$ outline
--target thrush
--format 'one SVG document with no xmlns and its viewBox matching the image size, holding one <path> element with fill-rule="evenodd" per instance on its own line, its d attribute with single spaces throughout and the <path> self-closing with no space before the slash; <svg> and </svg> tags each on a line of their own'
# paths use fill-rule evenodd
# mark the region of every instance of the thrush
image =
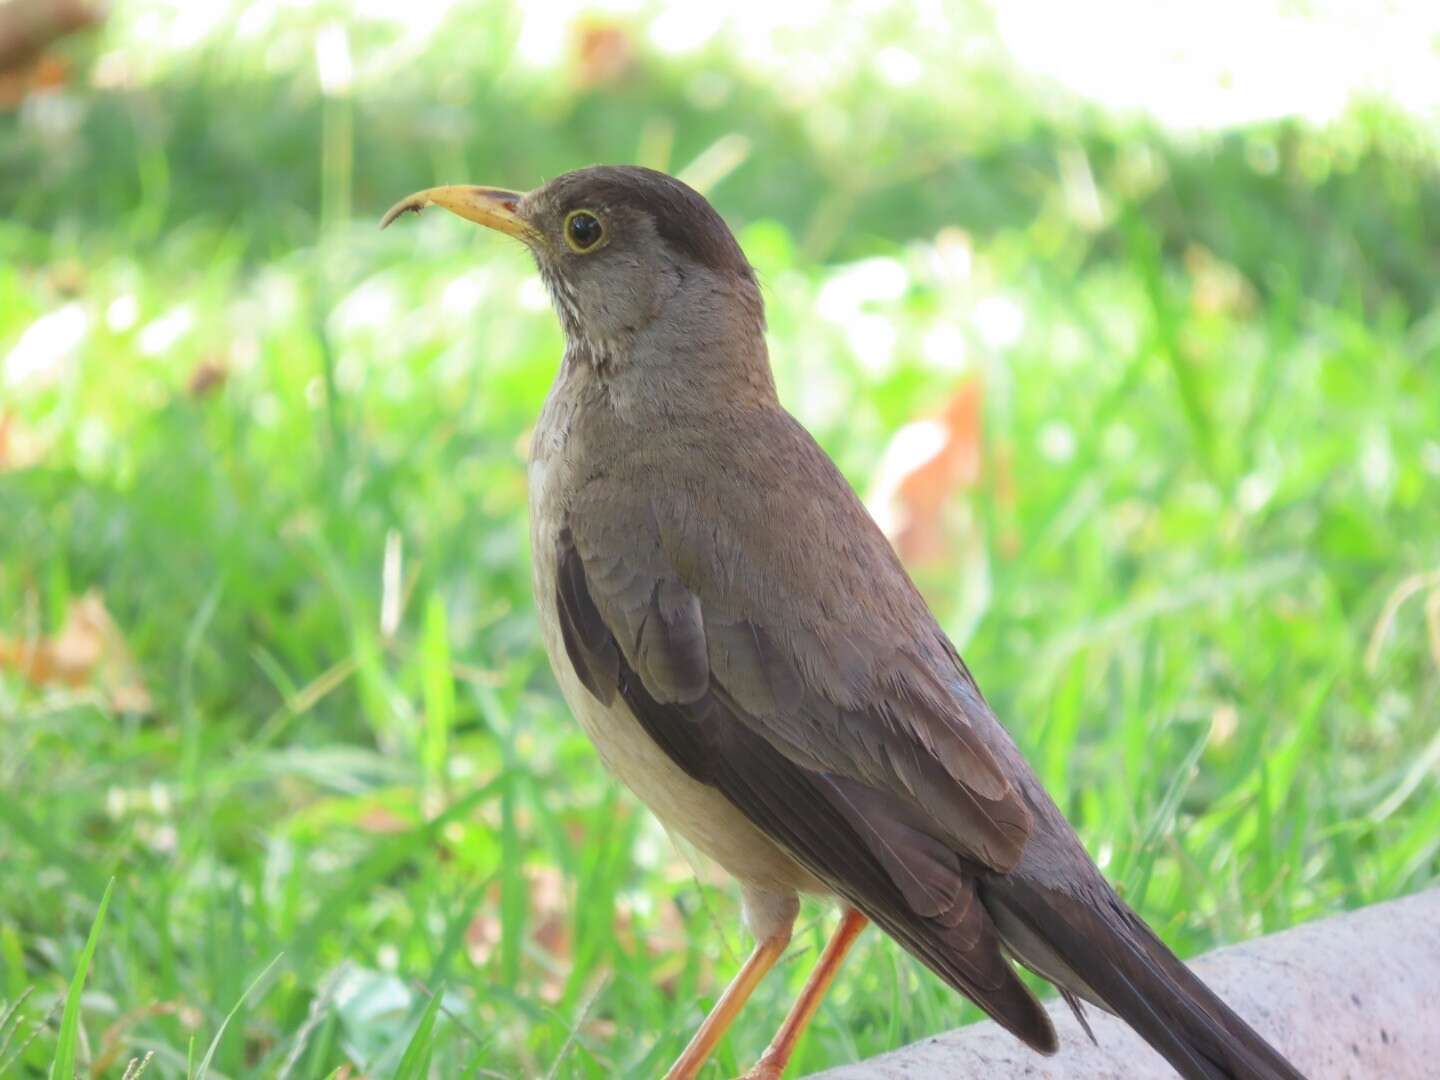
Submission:
<svg viewBox="0 0 1440 1080">
<path fill-rule="evenodd" d="M 1193 975 L 1109 886 L 995 714 L 887 542 L 830 459 L 778 400 L 766 346 L 764 306 L 755 274 L 728 226 L 704 198 L 680 181 L 647 168 L 598 166 L 565 174 L 528 193 L 468 185 L 425 189 L 395 204 L 381 224 L 433 204 L 523 241 L 531 251 L 565 334 L 565 354 L 531 441 L 529 480 L 534 595 L 547 651 L 563 696 L 608 767 L 670 828 L 736 877 L 754 949 L 666 1076 L 695 1077 L 749 995 L 787 947 L 802 893 L 838 898 L 840 924 L 775 1037 L 748 1077 L 778 1078 L 849 947 L 869 921 L 1037 1052 L 1057 1051 L 1055 1029 L 1011 961 L 1051 981 L 1083 1022 L 1085 1002 L 1122 1017 L 1186 1078 L 1297 1078 L 1300 1073 Z"/>
</svg>

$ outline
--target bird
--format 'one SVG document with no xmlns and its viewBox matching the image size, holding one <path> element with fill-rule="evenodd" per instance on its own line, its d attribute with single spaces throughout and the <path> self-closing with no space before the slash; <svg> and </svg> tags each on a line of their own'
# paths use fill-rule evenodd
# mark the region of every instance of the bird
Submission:
<svg viewBox="0 0 1440 1080">
<path fill-rule="evenodd" d="M 528 192 L 465 184 L 426 188 L 395 203 L 380 225 L 433 205 L 521 241 L 530 251 L 564 333 L 564 356 L 530 441 L 528 478 L 534 597 L 545 646 L 563 697 L 605 764 L 664 824 L 735 877 L 754 947 L 665 1077 L 695 1078 L 758 984 L 787 949 L 802 895 L 838 900 L 840 923 L 749 1080 L 777 1080 L 854 940 L 871 923 L 1015 1036 L 1043 1055 L 1059 1050 L 1050 1016 L 1018 974 L 1017 963 L 1052 983 L 1089 1032 L 1086 1005 L 1120 1016 L 1187 1080 L 1294 1080 L 1302 1075 L 1184 965 L 1107 882 L 991 707 L 886 539 L 829 456 L 780 403 L 767 350 L 764 303 L 756 274 L 726 222 L 704 197 L 677 178 L 640 166 L 596 165 L 563 174 Z"/>
</svg>

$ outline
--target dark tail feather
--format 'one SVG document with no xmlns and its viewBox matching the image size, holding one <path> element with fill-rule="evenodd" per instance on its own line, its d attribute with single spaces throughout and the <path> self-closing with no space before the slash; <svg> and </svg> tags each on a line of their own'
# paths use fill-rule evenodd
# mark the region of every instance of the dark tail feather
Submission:
<svg viewBox="0 0 1440 1080">
<path fill-rule="evenodd" d="M 1084 895 L 1048 888 L 1013 874 L 984 880 L 982 895 L 1014 955 L 1068 992 L 1098 1004 L 1127 1022 L 1187 1080 L 1303 1080 L 1302 1075 L 1200 980 L 1159 939 L 1102 881 Z"/>
<path fill-rule="evenodd" d="M 985 941 L 961 940 L 962 928 L 946 928 L 934 920 L 922 920 L 896 915 L 892 909 L 870 909 L 867 913 L 871 920 L 946 982 L 971 1000 L 996 1022 L 1040 1054 L 1054 1054 L 1059 1047 L 1049 1013 L 1019 977 L 1002 952 L 998 938 L 978 902 L 973 902 L 977 917 L 985 920 Z"/>
</svg>

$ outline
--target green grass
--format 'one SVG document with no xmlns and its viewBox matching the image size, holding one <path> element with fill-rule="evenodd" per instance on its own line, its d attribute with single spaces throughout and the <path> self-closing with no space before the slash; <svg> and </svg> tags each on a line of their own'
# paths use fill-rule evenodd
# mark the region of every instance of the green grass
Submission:
<svg viewBox="0 0 1440 1080">
<path fill-rule="evenodd" d="M 150 56 L 125 4 L 105 38 L 76 49 L 129 55 L 147 80 L 128 92 L 75 91 L 75 127 L 46 134 L 29 115 L 0 117 L 0 359 L 42 318 L 79 338 L 51 382 L 0 383 L 0 413 L 16 416 L 44 447 L 36 465 L 0 473 L 0 635 L 33 639 L 58 632 L 71 601 L 98 589 L 155 700 L 151 714 L 117 711 L 102 682 L 40 688 L 0 670 L 0 1072 L 116 1074 L 153 1051 L 145 1076 L 329 1077 L 344 1064 L 372 1076 L 654 1076 L 676 1054 L 747 948 L 731 886 L 689 860 L 604 773 L 555 693 L 530 607 L 522 445 L 554 371 L 561 341 L 520 251 L 439 215 L 379 235 L 373 221 L 396 196 L 443 178 L 522 184 L 598 158 L 685 167 L 738 131 L 751 150 L 711 191 L 762 272 L 781 393 L 863 491 L 892 432 L 936 407 L 960 376 L 934 361 L 937 340 L 985 383 L 983 479 L 954 500 L 953 560 L 915 572 L 991 699 L 1112 879 L 1183 955 L 1416 890 L 1440 879 L 1440 368 L 1440 192 L 1433 141 L 1415 122 L 1370 106 L 1322 133 L 1287 124 L 1182 140 L 1061 101 L 998 66 L 903 92 L 856 79 L 811 104 L 789 102 L 720 53 L 681 63 L 647 55 L 622 83 L 585 91 L 563 72 L 526 72 L 508 59 L 515 16 L 482 6 L 431 41 L 428 63 L 388 68 L 343 99 L 320 96 L 311 76 L 310 21 L 253 44 Z M 878 1052 L 977 1015 L 873 932 L 863 938 L 798 1053 L 795 1074 Z M 733 1076 L 762 1050 L 823 941 L 831 916 L 808 907 L 789 957 L 760 990 L 706 1075 Z M 1100 216 L 1076 212 L 1075 154 L 1093 174 Z M 837 311 L 893 331 L 893 354 L 824 313 Z M 186 389 L 202 361 L 224 366 L 225 383 L 199 396 Z M 701 70 L 730 87 L 718 105 L 692 92 Z M 357 26 L 357 56 L 399 32 Z"/>
<path fill-rule="evenodd" d="M 89 967 L 93 957 L 113 889 L 113 880 L 107 884 L 93 925 L 87 938 L 65 999 L 53 1061 L 51 1065 L 51 1076 L 69 1077 L 75 1075 L 83 991 Z"/>
</svg>

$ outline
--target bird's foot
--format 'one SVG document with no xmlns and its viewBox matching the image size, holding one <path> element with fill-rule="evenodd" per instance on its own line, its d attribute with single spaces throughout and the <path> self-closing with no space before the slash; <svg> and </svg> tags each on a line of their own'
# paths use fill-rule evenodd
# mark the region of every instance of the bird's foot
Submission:
<svg viewBox="0 0 1440 1080">
<path fill-rule="evenodd" d="M 781 1080 L 781 1076 L 784 1069 L 784 1063 L 763 1056 L 755 1065 L 736 1080 Z"/>
</svg>

